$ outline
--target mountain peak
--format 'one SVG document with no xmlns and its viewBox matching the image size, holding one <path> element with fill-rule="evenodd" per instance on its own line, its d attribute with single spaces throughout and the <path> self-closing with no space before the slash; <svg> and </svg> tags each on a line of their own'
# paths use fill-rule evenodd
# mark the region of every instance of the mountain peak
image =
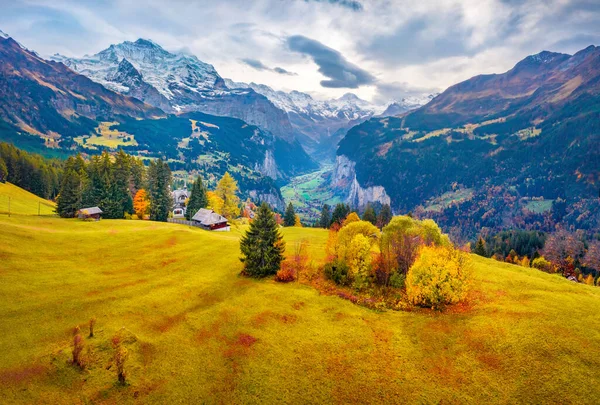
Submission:
<svg viewBox="0 0 600 405">
<path fill-rule="evenodd" d="M 136 45 L 144 47 L 153 48 L 158 48 L 162 49 L 162 47 L 151 40 L 147 39 L 139 38 L 133 43 Z"/>
<path fill-rule="evenodd" d="M 352 93 L 348 92 L 350 93 L 346 93 L 341 97 L 337 100 L 344 101 L 354 101 L 361 100 L 356 94 Z"/>
<path fill-rule="evenodd" d="M 1 29 L 0 32 L 0 38 L 6 39 L 10 38 L 10 36 L 2 31 Z"/>
</svg>

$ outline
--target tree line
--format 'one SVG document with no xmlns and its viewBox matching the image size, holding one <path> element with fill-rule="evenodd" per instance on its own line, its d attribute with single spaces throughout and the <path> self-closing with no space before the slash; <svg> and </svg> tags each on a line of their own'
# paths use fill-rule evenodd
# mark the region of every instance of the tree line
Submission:
<svg viewBox="0 0 600 405">
<path fill-rule="evenodd" d="M 11 144 L 0 142 L 0 182 L 9 182 L 45 199 L 52 199 L 59 193 L 60 177 L 62 169 L 62 161 L 55 159 L 45 159 L 39 155 L 26 152 L 17 148 Z"/>
<path fill-rule="evenodd" d="M 62 217 L 69 218 L 74 217 L 81 208 L 97 206 L 103 210 L 103 217 L 117 219 L 140 212 L 134 208 L 134 198 L 139 208 L 143 204 L 149 211 L 150 220 L 166 221 L 172 208 L 172 199 L 170 191 L 172 175 L 168 164 L 160 159 L 151 161 L 146 169 L 142 160 L 129 155 L 121 150 L 112 157 L 106 150 L 100 155 L 93 156 L 87 163 L 80 155 L 68 158 L 65 162 L 57 200 L 57 213 Z M 145 200 L 146 204 L 139 200 L 140 195 Z"/>
</svg>

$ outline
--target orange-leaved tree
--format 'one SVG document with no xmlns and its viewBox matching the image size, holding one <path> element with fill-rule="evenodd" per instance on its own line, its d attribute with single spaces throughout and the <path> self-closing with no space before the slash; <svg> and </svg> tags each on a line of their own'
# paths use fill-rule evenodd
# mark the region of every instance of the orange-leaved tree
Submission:
<svg viewBox="0 0 600 405">
<path fill-rule="evenodd" d="M 143 189 L 139 189 L 135 195 L 133 203 L 136 215 L 139 219 L 143 219 L 145 215 L 149 213 L 150 202 L 147 195 L 146 191 Z"/>
</svg>

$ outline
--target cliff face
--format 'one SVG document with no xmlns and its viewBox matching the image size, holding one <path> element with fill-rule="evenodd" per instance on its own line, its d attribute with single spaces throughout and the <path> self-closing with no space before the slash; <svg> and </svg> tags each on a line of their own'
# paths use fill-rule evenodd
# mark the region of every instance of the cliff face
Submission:
<svg viewBox="0 0 600 405">
<path fill-rule="evenodd" d="M 265 193 L 257 190 L 249 190 L 248 193 L 249 197 L 255 202 L 266 202 L 272 207 L 278 210 L 283 212 L 285 208 L 285 204 L 283 199 L 281 195 L 274 192 L 269 193 Z"/>
<path fill-rule="evenodd" d="M 265 154 L 264 160 L 262 164 L 256 164 L 255 170 L 266 176 L 268 176 L 275 180 L 281 177 L 275 160 L 273 154 L 271 150 L 267 150 Z"/>
<path fill-rule="evenodd" d="M 390 204 L 391 200 L 383 186 L 372 186 L 364 188 L 359 183 L 356 177 L 355 163 L 343 155 L 336 156 L 336 163 L 332 175 L 332 187 L 345 196 L 345 201 L 352 206 L 357 207 L 362 207 L 371 202 L 378 202 L 382 204 Z"/>
</svg>

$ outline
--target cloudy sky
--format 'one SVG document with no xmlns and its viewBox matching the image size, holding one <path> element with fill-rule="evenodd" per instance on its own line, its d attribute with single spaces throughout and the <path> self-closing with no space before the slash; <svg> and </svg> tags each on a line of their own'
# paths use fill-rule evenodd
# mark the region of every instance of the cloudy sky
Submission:
<svg viewBox="0 0 600 405">
<path fill-rule="evenodd" d="M 525 56 L 545 50 L 573 53 L 591 44 L 600 45 L 600 1 L 592 0 L 303 0 L 0 0 L 0 29 L 43 56 L 58 53 L 73 57 L 96 53 L 111 44 L 141 38 L 151 39 L 169 50 L 188 52 L 215 66 L 221 75 L 237 81 L 264 83 L 277 89 L 306 91 L 318 97 L 337 97 L 352 91 L 364 98 L 379 102 L 425 91 L 438 91 L 480 73 L 504 72 Z"/>
</svg>

